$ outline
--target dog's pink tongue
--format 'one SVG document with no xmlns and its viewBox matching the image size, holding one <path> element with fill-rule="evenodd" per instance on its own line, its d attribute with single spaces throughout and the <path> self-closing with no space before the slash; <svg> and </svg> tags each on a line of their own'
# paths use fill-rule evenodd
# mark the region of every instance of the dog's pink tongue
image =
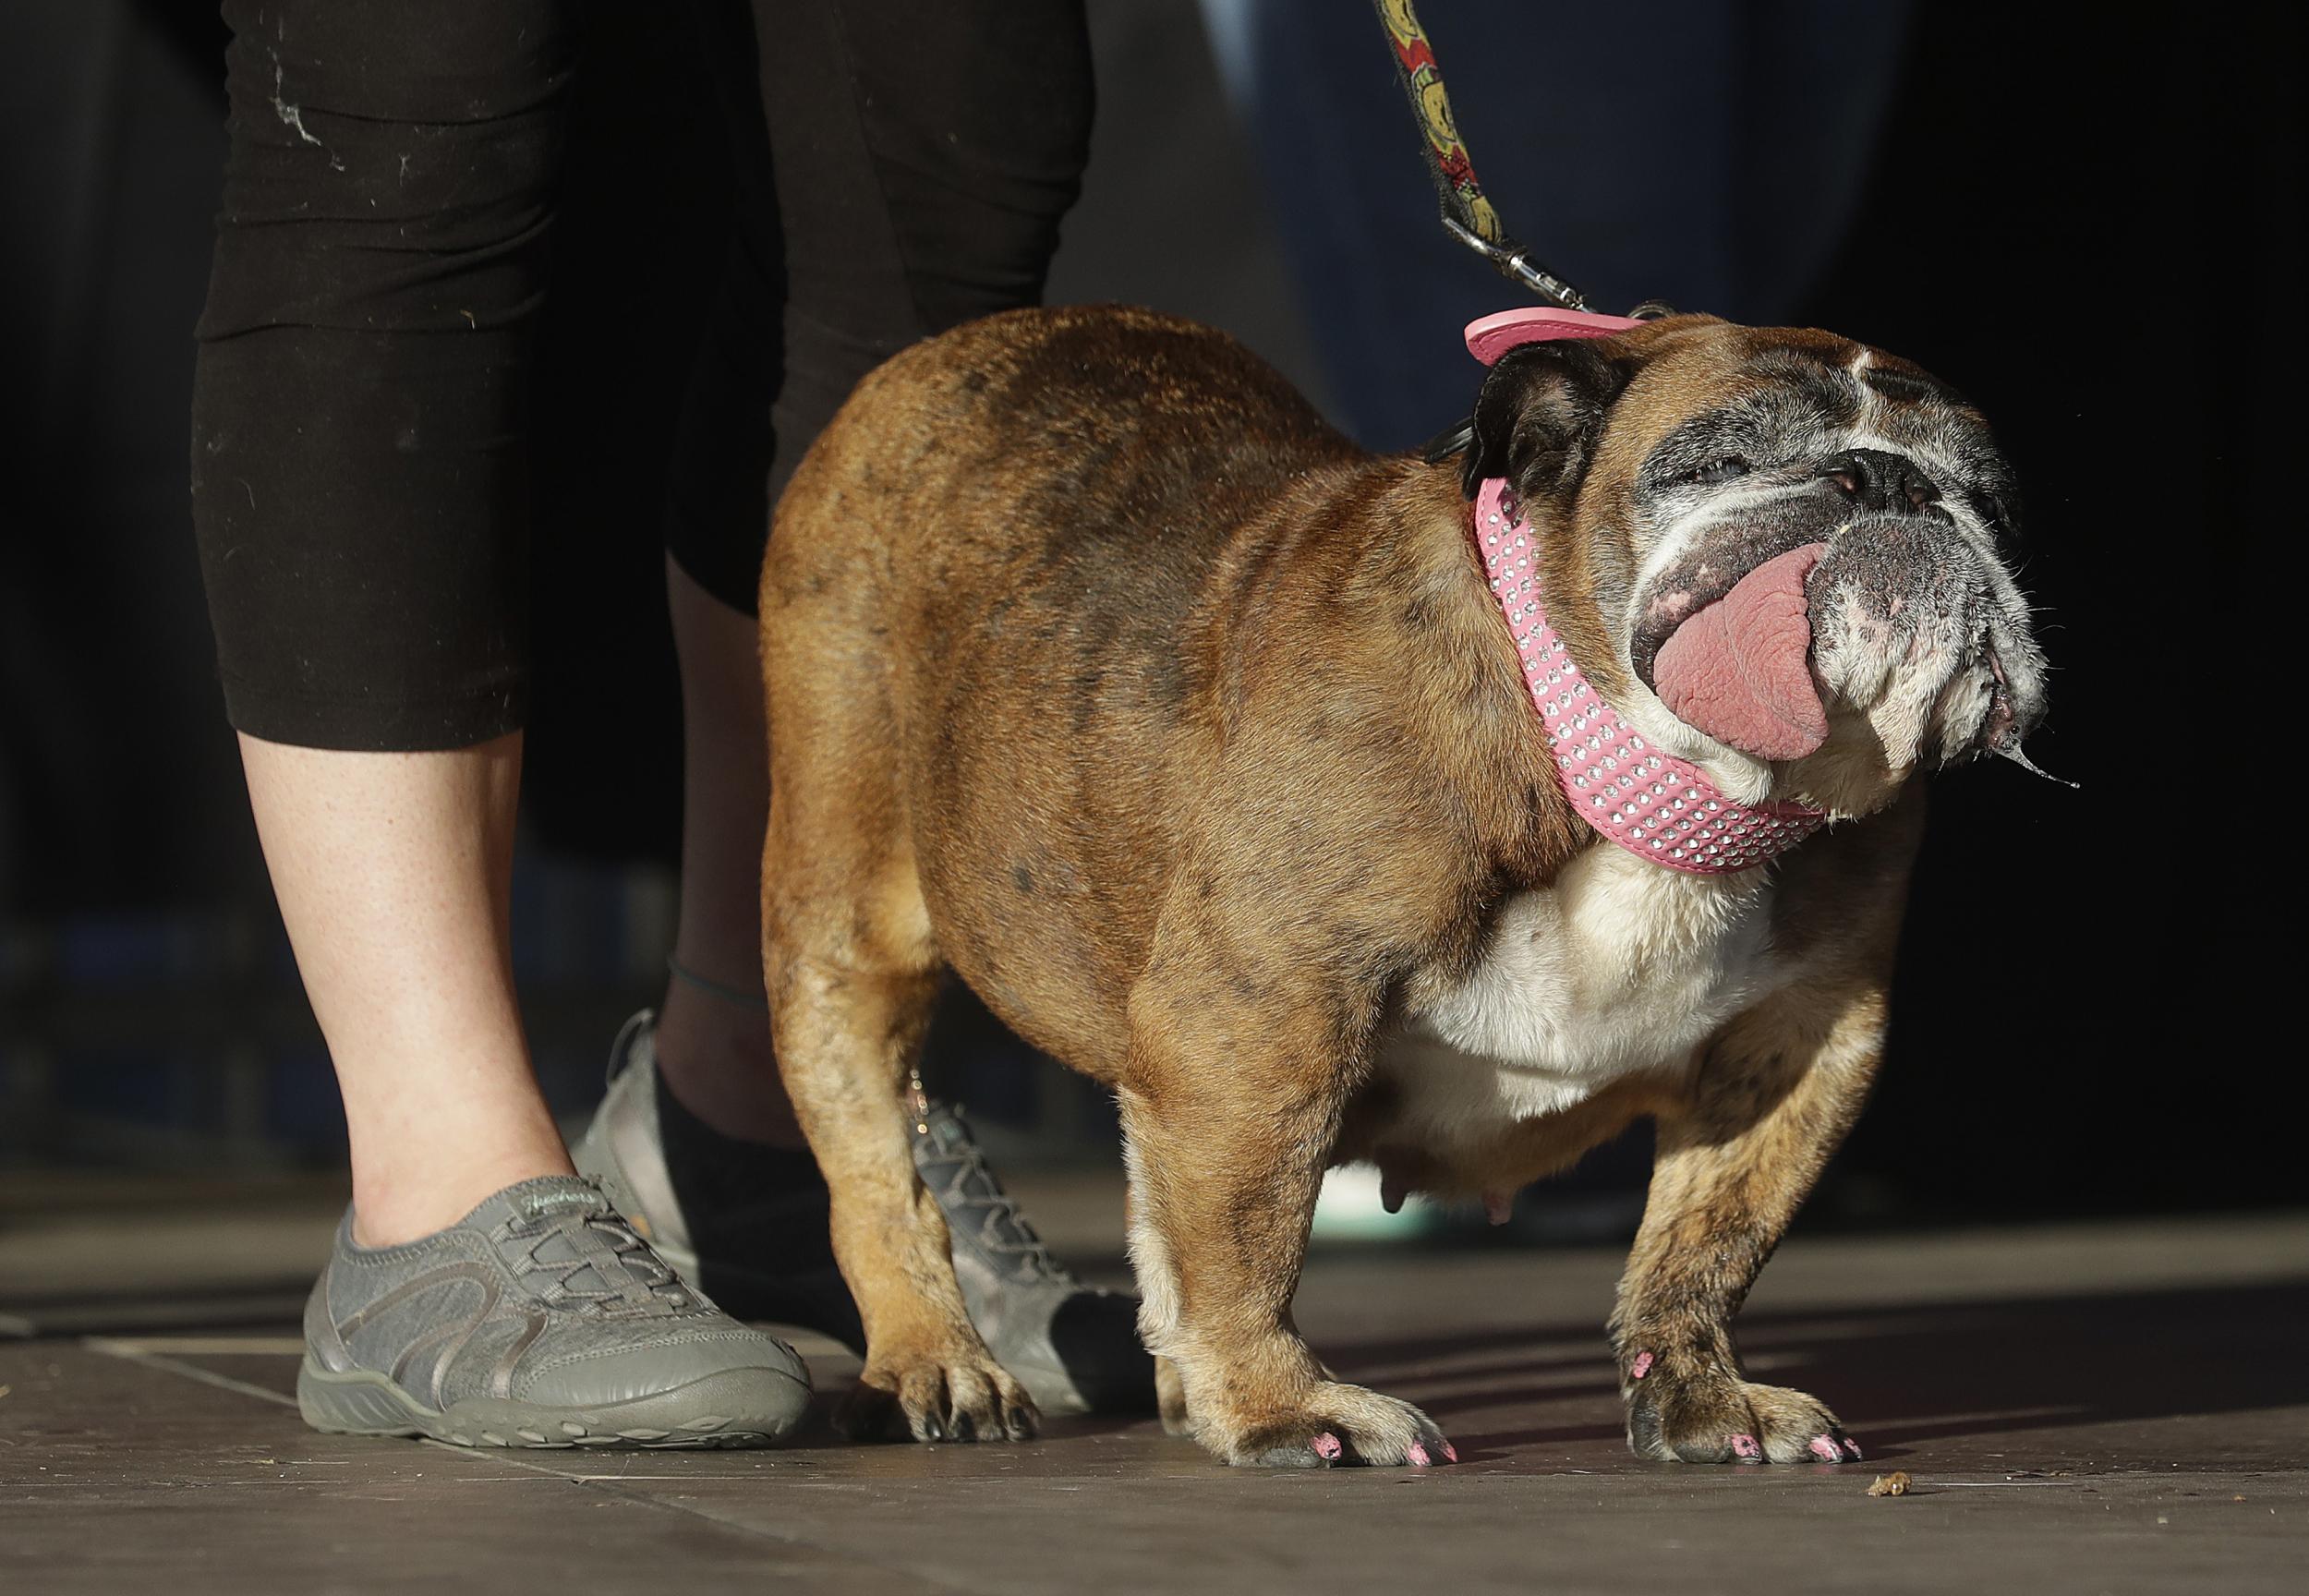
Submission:
<svg viewBox="0 0 2309 1596">
<path fill-rule="evenodd" d="M 1777 556 L 1747 574 L 1723 598 L 1691 617 L 1673 634 L 1655 659 L 1654 685 L 1658 696 L 1677 718 L 1732 747 L 1759 757 L 1786 760 L 1808 755 L 1825 740 L 1828 723 L 1807 664 L 1810 638 L 1804 584 L 1826 547 L 1814 543 Z"/>
</svg>

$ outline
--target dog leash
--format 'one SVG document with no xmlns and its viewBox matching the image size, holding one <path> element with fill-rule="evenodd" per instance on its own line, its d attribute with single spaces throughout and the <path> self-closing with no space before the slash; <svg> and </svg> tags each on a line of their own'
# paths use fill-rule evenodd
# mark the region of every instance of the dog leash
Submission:
<svg viewBox="0 0 2309 1596">
<path fill-rule="evenodd" d="M 1541 719 L 1563 793 L 1601 837 L 1661 866 L 1697 875 L 1733 874 L 1770 861 L 1825 824 L 1825 813 L 1798 804 L 1746 805 L 1720 791 L 1692 765 L 1651 747 L 1595 693 L 1542 613 L 1535 550 L 1504 479 L 1469 483 L 1475 503 L 1469 529 L 1518 652 L 1528 688 Z M 1467 328 L 1469 350 L 1488 366 L 1522 343 L 1611 336 L 1671 311 L 1649 302 L 1626 318 L 1593 313 L 1580 291 L 1506 234 L 1479 182 L 1455 118 L 1433 47 L 1409 0 L 1374 0 L 1407 99 L 1422 133 L 1422 147 L 1445 232 L 1553 308 L 1526 308 L 1482 318 Z M 1423 453 L 1431 465 L 1469 446 L 1470 420 L 1437 439 Z"/>
<path fill-rule="evenodd" d="M 1441 221 L 1446 232 L 1509 278 L 1554 306 L 1576 312 L 1590 309 L 1584 295 L 1564 277 L 1533 259 L 1529 251 L 1506 234 L 1477 179 L 1467 147 L 1460 137 L 1433 48 L 1409 0 L 1374 0 L 1374 6 L 1388 37 L 1396 73 L 1422 136 L 1422 151 L 1438 200 Z"/>
</svg>

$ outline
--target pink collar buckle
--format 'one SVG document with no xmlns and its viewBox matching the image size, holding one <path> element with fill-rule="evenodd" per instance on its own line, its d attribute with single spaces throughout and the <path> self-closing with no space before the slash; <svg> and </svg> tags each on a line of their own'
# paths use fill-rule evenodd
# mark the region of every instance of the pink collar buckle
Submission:
<svg viewBox="0 0 2309 1596">
<path fill-rule="evenodd" d="M 1751 806 L 1728 798 L 1692 765 L 1650 745 L 1589 683 L 1543 611 L 1532 535 L 1517 512 L 1504 478 L 1485 479 L 1474 505 L 1472 531 L 1492 587 L 1518 650 L 1526 681 L 1555 762 L 1558 783 L 1579 815 L 1605 839 L 1659 865 L 1697 875 L 1729 874 L 1766 864 L 1817 831 L 1828 819 L 1824 812 L 1791 802 Z"/>
</svg>

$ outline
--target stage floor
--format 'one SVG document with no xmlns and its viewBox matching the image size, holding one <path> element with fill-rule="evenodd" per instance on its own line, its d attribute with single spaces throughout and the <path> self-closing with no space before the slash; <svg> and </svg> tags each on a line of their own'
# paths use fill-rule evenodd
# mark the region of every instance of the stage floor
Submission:
<svg viewBox="0 0 2309 1596">
<path fill-rule="evenodd" d="M 849 1447 L 817 1423 L 790 1449 L 747 1454 L 473 1453 L 429 1444 L 323 1438 L 302 1428 L 290 1399 L 297 1357 L 285 1275 L 260 1291 L 115 1277 L 110 1297 L 35 1271 L 60 1251 L 18 1215 L 1 1235 L 0 1363 L 0 1589 L 17 1592 L 507 1589 L 667 1590 L 694 1578 L 773 1578 L 792 1591 L 1128 1592 L 1747 1590 L 2296 1592 L 2309 1554 L 2309 1217 L 2257 1217 L 1794 1240 L 1772 1264 L 1742 1324 L 1751 1371 L 1829 1399 L 1869 1449 L 1863 1466 L 1705 1468 L 1638 1463 L 1626 1453 L 1601 1331 L 1619 1259 L 1614 1250 L 1320 1252 L 1300 1294 L 1300 1324 L 1340 1372 L 1420 1403 L 1454 1438 L 1464 1464 L 1433 1471 L 1229 1472 L 1148 1422 L 1062 1421 L 1028 1446 Z M 213 1219 L 245 1239 L 242 1259 L 303 1269 L 326 1238 L 325 1215 L 290 1209 Z M 855 1364 L 826 1343 L 807 1347 L 823 1389 L 839 1390 Z M 1077 1254 L 1112 1211 L 1095 1193 L 1074 1202 Z M 1870 1498 L 1870 1481 L 1897 1469 L 1914 1479 L 1907 1495 Z M 1031 1193 L 1035 1212 L 1056 1217 L 1070 1202 L 1060 1191 Z"/>
</svg>

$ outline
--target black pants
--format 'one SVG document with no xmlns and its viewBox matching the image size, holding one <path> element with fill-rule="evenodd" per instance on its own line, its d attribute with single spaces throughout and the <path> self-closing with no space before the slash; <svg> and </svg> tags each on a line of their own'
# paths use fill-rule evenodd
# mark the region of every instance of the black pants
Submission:
<svg viewBox="0 0 2309 1596">
<path fill-rule="evenodd" d="M 582 0 L 227 0 L 231 144 L 193 407 L 193 506 L 227 707 L 236 727 L 268 740 L 335 748 L 414 750 L 466 746 L 521 726 L 527 708 L 528 482 L 533 332 L 545 296 L 572 76 L 582 69 L 591 91 L 718 101 L 731 182 L 729 257 L 682 406 L 664 533 L 674 560 L 719 599 L 750 612 L 771 502 L 801 455 L 860 377 L 907 343 L 975 316 L 1035 300 L 1086 156 L 1092 86 L 1080 0 L 618 0 L 620 23 L 695 33 L 695 75 L 648 71 L 590 31 Z"/>
</svg>

